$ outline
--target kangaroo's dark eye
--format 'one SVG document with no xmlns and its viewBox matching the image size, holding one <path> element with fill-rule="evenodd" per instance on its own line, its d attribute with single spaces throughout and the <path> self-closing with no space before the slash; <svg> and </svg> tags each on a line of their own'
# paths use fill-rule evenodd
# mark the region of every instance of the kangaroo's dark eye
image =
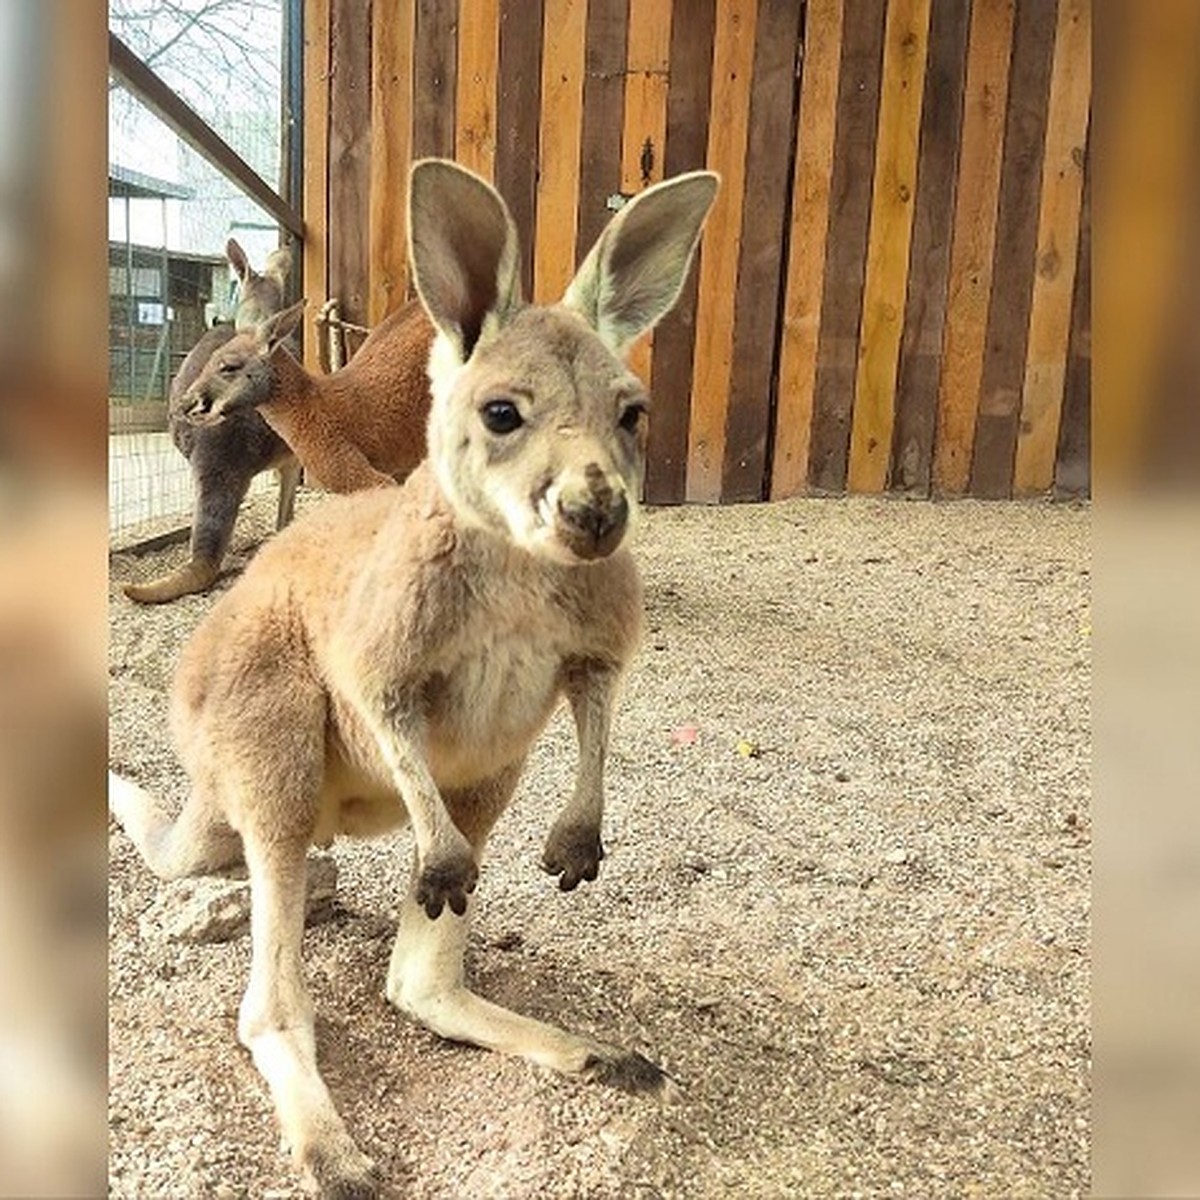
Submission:
<svg viewBox="0 0 1200 1200">
<path fill-rule="evenodd" d="M 635 403 L 630 405 L 624 410 L 619 419 L 619 426 L 628 433 L 635 433 L 646 410 L 644 405 Z"/>
<path fill-rule="evenodd" d="M 516 405 L 511 400 L 491 400 L 484 404 L 481 410 L 481 417 L 486 428 L 494 434 L 503 435 L 513 432 L 523 424 L 523 419 Z"/>
<path fill-rule="evenodd" d="M 224 361 L 218 367 L 219 373 L 223 375 L 232 375 L 237 373 L 240 368 L 240 364 L 236 362 Z"/>
</svg>

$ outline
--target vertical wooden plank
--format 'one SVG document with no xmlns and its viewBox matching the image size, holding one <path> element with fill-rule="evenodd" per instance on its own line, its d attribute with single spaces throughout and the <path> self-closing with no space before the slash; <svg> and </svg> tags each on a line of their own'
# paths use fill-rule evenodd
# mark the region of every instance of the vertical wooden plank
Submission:
<svg viewBox="0 0 1200 1200">
<path fill-rule="evenodd" d="M 745 163 L 755 42 L 757 4 L 752 0 L 727 0 L 721 5 L 714 38 L 711 107 L 706 163 L 722 175 L 722 185 L 708 219 L 700 256 L 699 295 L 696 325 L 693 402 L 688 442 L 687 499 L 711 504 L 720 500 L 731 368 L 734 318 L 733 298 L 736 291 L 745 182 Z"/>
<path fill-rule="evenodd" d="M 1088 495 L 1090 489 L 1091 469 L 1091 170 L 1085 155 L 1084 175 L 1074 292 L 1064 387 L 1064 397 L 1056 457 L 1055 476 L 1055 494 L 1062 498 Z"/>
<path fill-rule="evenodd" d="M 694 340 L 698 292 L 698 273 L 694 267 L 674 307 L 656 329 L 651 375 L 652 402 L 649 426 L 645 493 L 648 503 L 681 503 L 685 497 L 688 435 L 693 375 Z M 670 176 L 704 166 L 708 138 L 709 104 L 717 0 L 690 0 L 673 6 L 663 174 Z"/>
<path fill-rule="evenodd" d="M 620 191 L 632 195 L 663 178 L 664 149 L 672 11 L 672 0 L 634 0 L 629 14 L 621 155 Z M 652 335 L 646 335 L 632 347 L 629 357 L 630 368 L 648 384 L 652 378 Z"/>
<path fill-rule="evenodd" d="M 538 303 L 552 303 L 561 298 L 574 274 L 582 121 L 582 101 L 588 0 L 545 0 L 543 39 L 541 115 L 533 296 Z"/>
<path fill-rule="evenodd" d="M 800 9 L 790 0 L 759 0 L 746 161 L 746 182 L 739 267 L 736 286 L 732 359 L 725 433 L 721 499 L 726 502 L 762 500 L 765 486 L 780 310 L 782 256 L 786 223 L 791 150 L 795 142 L 796 76 Z"/>
<path fill-rule="evenodd" d="M 489 180 L 493 181 L 496 146 L 496 88 L 499 46 L 499 0 L 459 0 L 455 158 L 459 163 Z"/>
<path fill-rule="evenodd" d="M 780 499 L 806 491 L 814 393 L 819 323 L 829 220 L 829 187 L 833 161 L 844 0 L 808 0 L 804 25 L 800 108 L 797 129 L 786 286 L 781 343 L 776 421 L 770 485 L 770 499 Z"/>
<path fill-rule="evenodd" d="M 828 249 L 820 321 L 808 478 L 814 490 L 840 493 L 845 486 L 864 279 L 879 98 L 885 0 L 846 0 L 833 169 L 831 181 Z"/>
<path fill-rule="evenodd" d="M 540 115 L 543 12 L 542 0 L 500 0 L 499 71 L 497 106 L 497 141 L 495 165 L 495 181 L 513 216 L 519 234 L 523 295 L 532 296 Z"/>
<path fill-rule="evenodd" d="M 413 47 L 415 28 L 415 0 L 396 0 L 376 4 L 373 8 L 371 114 L 372 129 L 387 132 L 371 138 L 369 242 L 370 252 L 370 284 L 368 323 L 374 325 L 405 302 L 408 289 L 407 218 L 407 192 L 408 172 L 412 157 L 413 73 Z"/>
<path fill-rule="evenodd" d="M 971 493 L 982 498 L 1004 498 L 1011 495 L 1016 438 L 1023 381 L 1034 273 L 1047 105 L 1058 3 L 1054 0 L 1024 0 L 1017 8 L 997 226 L 993 289 L 988 308 L 987 335 L 971 471 Z"/>
<path fill-rule="evenodd" d="M 928 495 L 930 488 L 938 387 L 945 322 L 956 174 L 962 126 L 967 37 L 971 7 L 962 0 L 934 0 L 931 19 L 908 284 L 897 380 L 895 428 L 891 456 L 891 488 Z M 974 0 L 985 5 L 994 0 Z"/>
<path fill-rule="evenodd" d="M 987 0 L 973 5 L 968 50 L 962 137 L 949 276 L 946 325 L 939 385 L 932 490 L 941 496 L 965 493 L 969 481 L 985 345 L 988 304 L 991 291 L 1005 113 L 1007 109 L 1015 0 Z"/>
<path fill-rule="evenodd" d="M 872 203 L 847 479 L 851 491 L 877 493 L 886 487 L 894 426 L 895 388 L 902 330 L 911 237 L 924 78 L 930 15 L 930 0 L 890 0 L 887 17 Z"/>
<path fill-rule="evenodd" d="M 429 157 L 453 158 L 455 151 L 455 105 L 457 86 L 457 46 L 458 0 L 417 0 L 414 41 L 412 154 L 414 159 Z"/>
<path fill-rule="evenodd" d="M 1052 486 L 1062 402 L 1071 314 L 1091 84 L 1091 0 L 1061 0 L 1050 89 L 1037 240 L 1036 263 L 1013 484 L 1014 494 L 1028 495 L 1047 492 Z"/>
<path fill-rule="evenodd" d="M 632 194 L 664 178 L 663 168 L 673 9 L 672 0 L 632 0 L 629 13 L 622 150 L 621 186 L 623 191 Z"/>
<path fill-rule="evenodd" d="M 330 17 L 329 0 L 304 0 L 304 148 L 303 205 L 305 228 L 302 291 L 314 309 L 326 299 L 328 283 L 328 238 Z M 318 340 L 307 321 L 304 339 L 304 362 L 309 371 L 320 371 Z"/>
<path fill-rule="evenodd" d="M 577 225 L 576 266 L 580 262 L 613 214 L 607 204 L 608 198 L 621 190 L 621 135 L 625 91 L 624 72 L 629 0 L 589 0 L 587 15 L 585 70 L 582 98 L 582 122 Z"/>
<path fill-rule="evenodd" d="M 340 301 L 342 318 L 355 323 L 366 323 L 369 280 L 369 249 L 371 138 L 371 7 L 370 0 L 333 0 L 331 15 L 330 179 L 329 224 L 329 293 Z"/>
</svg>

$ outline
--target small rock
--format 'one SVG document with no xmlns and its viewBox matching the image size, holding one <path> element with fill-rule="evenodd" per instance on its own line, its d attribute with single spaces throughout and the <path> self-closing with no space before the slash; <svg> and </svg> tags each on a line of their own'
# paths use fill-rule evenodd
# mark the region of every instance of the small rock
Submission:
<svg viewBox="0 0 1200 1200">
<path fill-rule="evenodd" d="M 908 852 L 900 847 L 889 851 L 884 855 L 884 861 L 891 865 L 902 865 L 908 862 L 909 858 Z"/>
<path fill-rule="evenodd" d="M 248 932 L 250 919 L 250 887 L 247 879 L 227 876 L 186 879 L 166 884 L 154 903 L 140 919 L 139 926 L 143 937 L 193 943 L 222 942 L 232 940 Z M 313 855 L 308 860 L 306 923 L 313 924 L 326 919 L 333 913 L 337 876 L 336 861 L 329 855 Z"/>
</svg>

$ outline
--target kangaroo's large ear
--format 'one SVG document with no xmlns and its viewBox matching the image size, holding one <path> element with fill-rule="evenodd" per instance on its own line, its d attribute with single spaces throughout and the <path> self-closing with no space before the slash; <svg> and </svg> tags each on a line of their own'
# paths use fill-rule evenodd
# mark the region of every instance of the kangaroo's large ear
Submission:
<svg viewBox="0 0 1200 1200">
<path fill-rule="evenodd" d="M 235 238 L 230 237 L 227 242 L 226 249 L 226 256 L 243 286 L 251 272 L 251 268 L 244 250 Z"/>
<path fill-rule="evenodd" d="M 517 237 L 513 221 L 501 197 L 487 182 L 449 160 L 423 159 L 414 164 L 410 177 L 409 224 L 410 255 L 416 290 L 432 321 L 454 346 L 460 361 L 465 363 L 481 340 L 487 340 L 500 328 L 520 302 Z"/>
<path fill-rule="evenodd" d="M 282 287 L 291 269 L 293 255 L 290 247 L 284 246 L 271 251 L 265 262 L 262 274 L 271 277 Z"/>
<path fill-rule="evenodd" d="M 259 326 L 258 335 L 265 343 L 269 353 L 273 351 L 294 333 L 302 318 L 307 301 L 303 298 L 289 307 L 271 316 Z"/>
<path fill-rule="evenodd" d="M 564 298 L 565 304 L 581 313 L 614 352 L 623 355 L 638 336 L 655 325 L 672 308 L 682 288 L 704 223 L 716 193 L 720 178 L 712 172 L 700 171 L 680 175 L 651 187 L 631 200 L 607 225 L 577 273 Z"/>
</svg>

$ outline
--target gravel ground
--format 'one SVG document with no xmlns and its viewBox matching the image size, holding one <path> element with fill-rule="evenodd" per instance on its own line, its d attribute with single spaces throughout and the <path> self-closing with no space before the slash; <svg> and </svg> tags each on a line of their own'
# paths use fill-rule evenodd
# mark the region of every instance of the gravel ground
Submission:
<svg viewBox="0 0 1200 1200">
<path fill-rule="evenodd" d="M 334 847 L 341 874 L 334 918 L 308 929 L 306 953 L 324 1075 L 361 1147 L 379 1162 L 395 1194 L 419 1197 L 1083 1196 L 1089 1189 L 1089 513 L 1086 508 L 847 499 L 648 512 L 637 540 L 647 584 L 649 633 L 620 710 L 610 768 L 605 863 L 598 882 L 563 896 L 537 866 L 542 840 L 574 769 L 573 736 L 564 712 L 554 719 L 493 842 L 467 964 L 478 991 L 511 1007 L 641 1049 L 679 1080 L 683 1097 L 669 1106 L 564 1079 L 521 1062 L 439 1040 L 388 1007 L 380 992 L 411 851 L 407 835 Z M 138 932 L 159 886 L 111 826 L 111 1187 L 114 1197 L 297 1195 L 264 1087 L 235 1038 L 236 1009 L 248 970 L 248 941 L 186 946 Z M 135 607 L 115 585 L 160 573 L 185 555 L 178 547 L 140 558 L 112 557 L 111 754 L 113 765 L 178 803 L 185 785 L 166 736 L 164 695 L 181 642 L 212 602 L 195 596 L 158 609 Z M 235 540 L 235 568 L 269 530 L 273 500 L 250 505 Z"/>
</svg>

